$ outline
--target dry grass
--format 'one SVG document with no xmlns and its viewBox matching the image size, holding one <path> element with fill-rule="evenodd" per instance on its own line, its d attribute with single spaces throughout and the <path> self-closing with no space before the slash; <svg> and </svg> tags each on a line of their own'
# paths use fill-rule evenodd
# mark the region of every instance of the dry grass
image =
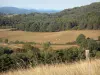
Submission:
<svg viewBox="0 0 100 75">
<path fill-rule="evenodd" d="M 100 75 L 100 60 L 93 60 L 95 61 L 87 62 L 88 61 L 82 62 L 78 62 L 73 64 L 67 65 L 69 64 L 60 64 L 48 66 L 49 65 L 43 66 L 38 66 L 38 67 L 25 70 L 19 70 L 11 72 L 12 71 L 10 71 L 6 73 L 0 74 L 3 75 Z"/>
<path fill-rule="evenodd" d="M 59 44 L 63 43 L 75 41 L 76 37 L 80 34 L 84 34 L 87 38 L 88 37 L 92 38 L 97 39 L 98 36 L 100 36 L 100 30 L 74 30 L 68 31 L 54 32 L 32 32 L 18 31 L 13 31 L 1 30 L 0 28 L 0 37 L 8 38 L 9 40 L 13 41 L 17 40 L 22 41 L 26 41 L 33 42 L 31 41 L 36 42 L 37 42 L 41 43 L 49 41 L 53 43 L 61 43 Z"/>
<path fill-rule="evenodd" d="M 87 37 L 94 38 L 92 39 L 97 39 L 98 36 L 100 36 L 100 30 L 74 30 L 68 31 L 54 32 L 32 32 L 18 31 L 9 31 L 9 29 L 0 29 L 0 38 L 7 38 L 11 41 L 17 41 L 15 40 L 23 41 L 34 42 L 41 43 L 45 42 L 50 41 L 51 43 L 64 44 L 68 42 L 72 42 L 75 41 L 75 40 L 79 34 L 83 34 Z M 60 45 L 56 46 L 58 45 L 53 45 L 52 48 L 55 49 L 60 49 L 72 47 L 72 46 L 77 47 L 76 45 Z M 14 46 L 14 48 L 18 47 L 15 45 L 11 45 L 10 47 Z M 41 46 L 38 47 L 41 48 Z"/>
<path fill-rule="evenodd" d="M 8 47 L 14 50 L 16 50 L 18 48 L 22 48 L 23 46 L 23 44 L 8 44 L 0 43 L 0 46 L 4 47 Z M 79 47 L 76 45 L 52 45 L 50 46 L 54 49 L 52 50 L 64 49 L 72 47 Z M 32 46 L 36 47 L 40 49 L 43 49 L 43 47 L 44 46 L 40 45 L 37 44 Z"/>
</svg>

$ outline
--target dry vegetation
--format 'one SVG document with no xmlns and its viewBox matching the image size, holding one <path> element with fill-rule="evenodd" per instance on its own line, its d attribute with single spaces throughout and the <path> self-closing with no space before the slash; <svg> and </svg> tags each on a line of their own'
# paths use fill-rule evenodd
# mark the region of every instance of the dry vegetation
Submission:
<svg viewBox="0 0 100 75">
<path fill-rule="evenodd" d="M 100 75 L 100 63 L 99 65 L 100 61 L 98 58 L 98 60 L 94 60 L 90 62 L 86 61 L 77 62 L 69 65 L 67 64 L 59 64 L 53 65 L 47 66 L 49 65 L 43 66 L 38 66 L 38 67 L 25 70 L 21 69 L 21 70 L 14 71 L 10 71 L 6 73 L 0 74 L 3 75 Z"/>
<path fill-rule="evenodd" d="M 98 36 L 100 36 L 100 30 L 77 30 L 79 31 L 75 30 L 68 31 L 54 32 L 31 32 L 19 31 L 15 31 L 1 30 L 0 28 L 0 38 L 3 38 L 1 37 L 6 38 L 7 38 L 11 41 L 16 41 L 17 40 L 22 41 L 26 41 L 33 42 L 31 41 L 36 42 L 37 42 L 41 43 L 49 41 L 53 43 L 61 43 L 59 44 L 63 43 L 75 41 L 76 37 L 80 34 L 84 34 L 87 38 L 88 37 L 92 38 L 97 39 Z"/>
<path fill-rule="evenodd" d="M 98 36 L 100 36 L 100 30 L 77 30 L 79 31 L 75 30 L 68 31 L 54 32 L 32 32 L 18 31 L 8 31 L 11 29 L 0 29 L 0 38 L 7 38 L 11 41 L 16 41 L 17 40 L 26 42 L 26 41 L 30 42 L 34 42 L 41 43 L 49 41 L 52 43 L 60 44 L 64 44 L 68 42 L 72 42 L 75 41 L 75 40 L 79 34 L 83 34 L 87 37 L 94 38 L 92 39 L 97 39 Z M 74 46 L 75 47 L 78 45 L 52 45 L 52 48 L 55 49 L 59 49 L 68 48 Z M 22 45 L 10 45 L 7 47 L 10 47 L 17 48 L 21 46 Z M 36 46 L 40 48 L 43 46 L 37 45 Z"/>
</svg>

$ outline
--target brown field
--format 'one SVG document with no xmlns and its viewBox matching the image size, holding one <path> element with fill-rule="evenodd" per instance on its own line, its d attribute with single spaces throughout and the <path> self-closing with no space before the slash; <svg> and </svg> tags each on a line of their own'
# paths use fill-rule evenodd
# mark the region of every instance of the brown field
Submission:
<svg viewBox="0 0 100 75">
<path fill-rule="evenodd" d="M 9 29 L 0 29 L 0 38 L 7 38 L 11 41 L 16 41 L 17 40 L 21 41 L 34 42 L 41 43 L 49 41 L 52 43 L 60 44 L 64 44 L 68 42 L 72 42 L 75 41 L 75 40 L 79 34 L 83 34 L 87 37 L 94 38 L 92 39 L 97 39 L 98 37 L 99 35 L 100 37 L 100 30 L 74 30 L 68 31 L 54 32 L 32 32 L 18 31 L 9 31 Z M 74 46 L 77 46 L 75 45 L 57 45 L 59 46 L 56 45 L 51 46 L 56 49 L 66 48 Z"/>
<path fill-rule="evenodd" d="M 41 43 L 49 41 L 53 43 L 61 43 L 59 44 L 70 42 L 75 41 L 76 37 L 80 34 L 83 34 L 87 37 L 94 38 L 92 39 L 97 39 L 98 36 L 100 36 L 100 30 L 74 30 L 68 31 L 54 32 L 32 32 L 18 31 L 9 31 L 9 29 L 6 30 L 5 28 L 5 30 L 1 29 L 0 30 L 0 38 L 3 38 L 1 37 L 6 38 L 7 38 L 11 41 L 15 41 L 18 40 L 22 41 L 26 41 L 33 42 L 31 41 L 36 42 L 37 42 Z"/>
<path fill-rule="evenodd" d="M 96 60 L 94 60 L 90 62 L 88 61 L 77 62 L 69 65 L 70 64 L 62 64 L 50 65 L 40 66 L 33 68 L 32 68 L 25 70 L 21 69 L 21 70 L 14 71 L 10 71 L 6 73 L 1 73 L 0 75 L 100 75 L 100 66 L 99 62 L 100 64 L 100 59 Z"/>
<path fill-rule="evenodd" d="M 68 48 L 73 47 L 79 47 L 76 45 L 51 45 L 51 47 L 55 50 Z M 0 46 L 7 47 L 9 47 L 13 49 L 22 48 L 23 44 L 0 44 Z M 43 46 L 41 45 L 36 45 L 38 44 L 34 45 L 32 45 L 38 48 L 43 49 Z"/>
</svg>

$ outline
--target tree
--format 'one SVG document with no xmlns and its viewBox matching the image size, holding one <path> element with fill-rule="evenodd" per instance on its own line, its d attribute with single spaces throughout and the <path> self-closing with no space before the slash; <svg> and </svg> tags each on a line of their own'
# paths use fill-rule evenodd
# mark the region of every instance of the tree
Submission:
<svg viewBox="0 0 100 75">
<path fill-rule="evenodd" d="M 85 42 L 85 35 L 81 34 L 76 38 L 76 42 L 78 45 L 82 45 L 83 43 L 84 40 Z"/>
<path fill-rule="evenodd" d="M 96 41 L 92 39 L 88 39 L 87 42 L 87 46 L 89 50 L 97 50 L 98 49 L 98 45 Z"/>
</svg>

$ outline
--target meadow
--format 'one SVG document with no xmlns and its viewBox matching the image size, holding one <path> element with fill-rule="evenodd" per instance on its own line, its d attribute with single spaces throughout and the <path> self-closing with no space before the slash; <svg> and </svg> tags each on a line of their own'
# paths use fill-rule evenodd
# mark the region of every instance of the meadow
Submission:
<svg viewBox="0 0 100 75">
<path fill-rule="evenodd" d="M 49 65 L 44 65 L 46 66 L 42 65 L 38 66 L 34 68 L 26 69 L 21 69 L 14 71 L 10 71 L 6 73 L 1 73 L 0 75 L 100 75 L 100 70 L 99 72 L 100 68 L 100 64 L 98 63 L 100 63 L 100 59 L 94 59 L 96 60 L 88 61 L 84 61 L 76 62 L 72 64 L 63 64 Z"/>
<path fill-rule="evenodd" d="M 62 49 L 71 47 L 75 46 L 73 47 L 77 47 L 77 45 L 64 45 L 62 44 L 66 44 L 66 43 L 75 41 L 77 37 L 79 34 L 84 34 L 87 38 L 89 38 L 87 37 L 92 38 L 96 40 L 98 39 L 98 36 L 100 36 L 100 30 L 71 30 L 67 31 L 53 32 L 33 32 L 19 31 L 10 31 L 10 29 L 0 29 L 0 38 L 6 38 L 10 41 L 14 41 L 18 40 L 19 41 L 30 42 L 34 42 L 42 44 L 42 43 L 47 42 L 51 42 L 53 44 L 61 44 L 59 45 L 52 45 L 51 44 L 52 48 L 57 49 Z M 19 47 L 22 45 L 18 45 L 12 44 L 13 45 L 8 45 L 8 47 L 13 47 L 14 48 Z M 36 47 L 42 48 L 42 46 L 40 45 L 36 45 Z"/>
</svg>

